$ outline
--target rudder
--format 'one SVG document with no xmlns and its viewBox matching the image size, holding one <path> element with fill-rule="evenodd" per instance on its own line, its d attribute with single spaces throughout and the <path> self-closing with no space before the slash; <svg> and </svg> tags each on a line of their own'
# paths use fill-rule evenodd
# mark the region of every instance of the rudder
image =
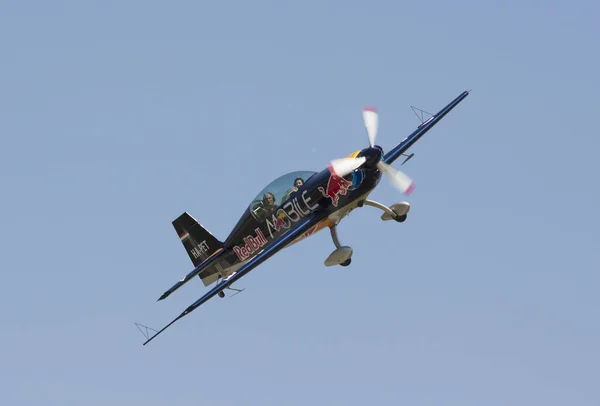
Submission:
<svg viewBox="0 0 600 406">
<path fill-rule="evenodd" d="M 197 266 L 211 256 L 217 251 L 223 248 L 224 244 L 216 238 L 200 224 L 188 213 L 185 212 L 172 222 L 172 223 L 194 266 Z"/>
</svg>

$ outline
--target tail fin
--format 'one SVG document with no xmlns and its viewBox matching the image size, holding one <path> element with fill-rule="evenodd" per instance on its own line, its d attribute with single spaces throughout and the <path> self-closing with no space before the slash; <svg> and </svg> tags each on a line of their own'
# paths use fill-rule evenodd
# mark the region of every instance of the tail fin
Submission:
<svg viewBox="0 0 600 406">
<path fill-rule="evenodd" d="M 224 244 L 216 238 L 201 225 L 189 214 L 185 212 L 172 222 L 173 226 L 186 250 L 195 267 L 204 261 L 218 250 L 224 247 Z"/>
</svg>

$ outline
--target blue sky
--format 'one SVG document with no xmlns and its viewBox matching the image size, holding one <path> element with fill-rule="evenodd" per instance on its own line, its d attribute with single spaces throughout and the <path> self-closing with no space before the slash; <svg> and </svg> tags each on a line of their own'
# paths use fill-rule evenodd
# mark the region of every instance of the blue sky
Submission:
<svg viewBox="0 0 600 406">
<path fill-rule="evenodd" d="M 4 288 L 0 300 L 0 386 L 5 404 L 86 405 L 124 404 L 303 405 L 307 404 L 514 405 L 599 405 L 599 288 L 598 133 L 594 120 L 597 115 L 600 61 L 597 50 L 599 6 L 592 2 L 454 2 L 333 1 L 259 2 L 60 1 L 3 2 L 0 6 L 0 87 L 1 273 Z M 389 150 L 419 125 L 410 104 L 434 113 L 467 88 L 473 93 L 411 149 L 416 156 L 402 168 L 417 183 L 406 223 L 383 222 L 374 207 L 356 211 L 339 226 L 340 240 L 355 249 L 349 268 L 326 268 L 322 263 L 334 247 L 326 231 L 276 255 L 237 284 L 247 290 L 229 300 L 213 299 L 146 347 L 134 321 L 160 328 L 207 290 L 199 281 L 186 286 L 162 303 L 155 298 L 193 268 L 170 223 L 187 210 L 219 238 L 225 238 L 253 196 L 282 172 L 317 169 L 368 144 L 361 117 L 363 105 L 377 105 L 380 115 L 379 144 Z M 404 199 L 384 179 L 371 198 L 389 204 Z"/>
</svg>

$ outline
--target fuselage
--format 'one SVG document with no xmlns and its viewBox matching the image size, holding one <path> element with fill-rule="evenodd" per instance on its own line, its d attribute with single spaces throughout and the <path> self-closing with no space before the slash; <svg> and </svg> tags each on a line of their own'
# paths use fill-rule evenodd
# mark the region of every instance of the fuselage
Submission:
<svg viewBox="0 0 600 406">
<path fill-rule="evenodd" d="M 337 176 L 330 167 L 317 172 L 294 172 L 284 175 L 272 182 L 263 191 L 265 195 L 272 192 L 268 189 L 271 185 L 276 189 L 283 182 L 288 182 L 290 190 L 294 179 L 299 174 L 311 174 L 298 189 L 290 193 L 286 193 L 275 205 L 265 210 L 263 202 L 258 199 L 262 193 L 247 208 L 225 241 L 225 247 L 229 251 L 221 260 L 221 267 L 228 268 L 232 271 L 240 265 L 253 257 L 271 242 L 287 232 L 294 229 L 299 222 L 308 217 L 315 217 L 316 223 L 288 246 L 316 233 L 326 227 L 330 227 L 351 210 L 375 188 L 381 179 L 381 173 L 375 166 L 382 156 L 380 147 L 362 149 L 348 156 L 353 157 L 367 157 L 365 164 L 345 177 Z"/>
</svg>

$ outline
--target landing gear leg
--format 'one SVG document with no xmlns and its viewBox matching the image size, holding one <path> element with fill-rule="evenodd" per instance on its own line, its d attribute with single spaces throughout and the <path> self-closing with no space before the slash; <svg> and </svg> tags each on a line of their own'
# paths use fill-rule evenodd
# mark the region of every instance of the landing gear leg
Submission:
<svg viewBox="0 0 600 406">
<path fill-rule="evenodd" d="M 366 199 L 363 204 L 381 209 L 384 213 L 380 218 L 385 221 L 394 220 L 398 222 L 404 222 L 410 209 L 410 204 L 407 202 L 401 202 L 393 204 L 390 208 L 378 202 Z"/>
<path fill-rule="evenodd" d="M 335 265 L 348 266 L 351 262 L 351 258 L 353 251 L 351 247 L 341 245 L 338 238 L 336 226 L 334 225 L 330 227 L 330 231 L 332 239 L 336 248 L 329 256 L 325 261 L 325 266 L 331 266 Z"/>
<path fill-rule="evenodd" d="M 330 227 L 330 233 L 334 244 L 337 249 L 341 248 L 341 244 L 340 244 L 337 232 L 336 224 L 335 226 Z"/>
</svg>

